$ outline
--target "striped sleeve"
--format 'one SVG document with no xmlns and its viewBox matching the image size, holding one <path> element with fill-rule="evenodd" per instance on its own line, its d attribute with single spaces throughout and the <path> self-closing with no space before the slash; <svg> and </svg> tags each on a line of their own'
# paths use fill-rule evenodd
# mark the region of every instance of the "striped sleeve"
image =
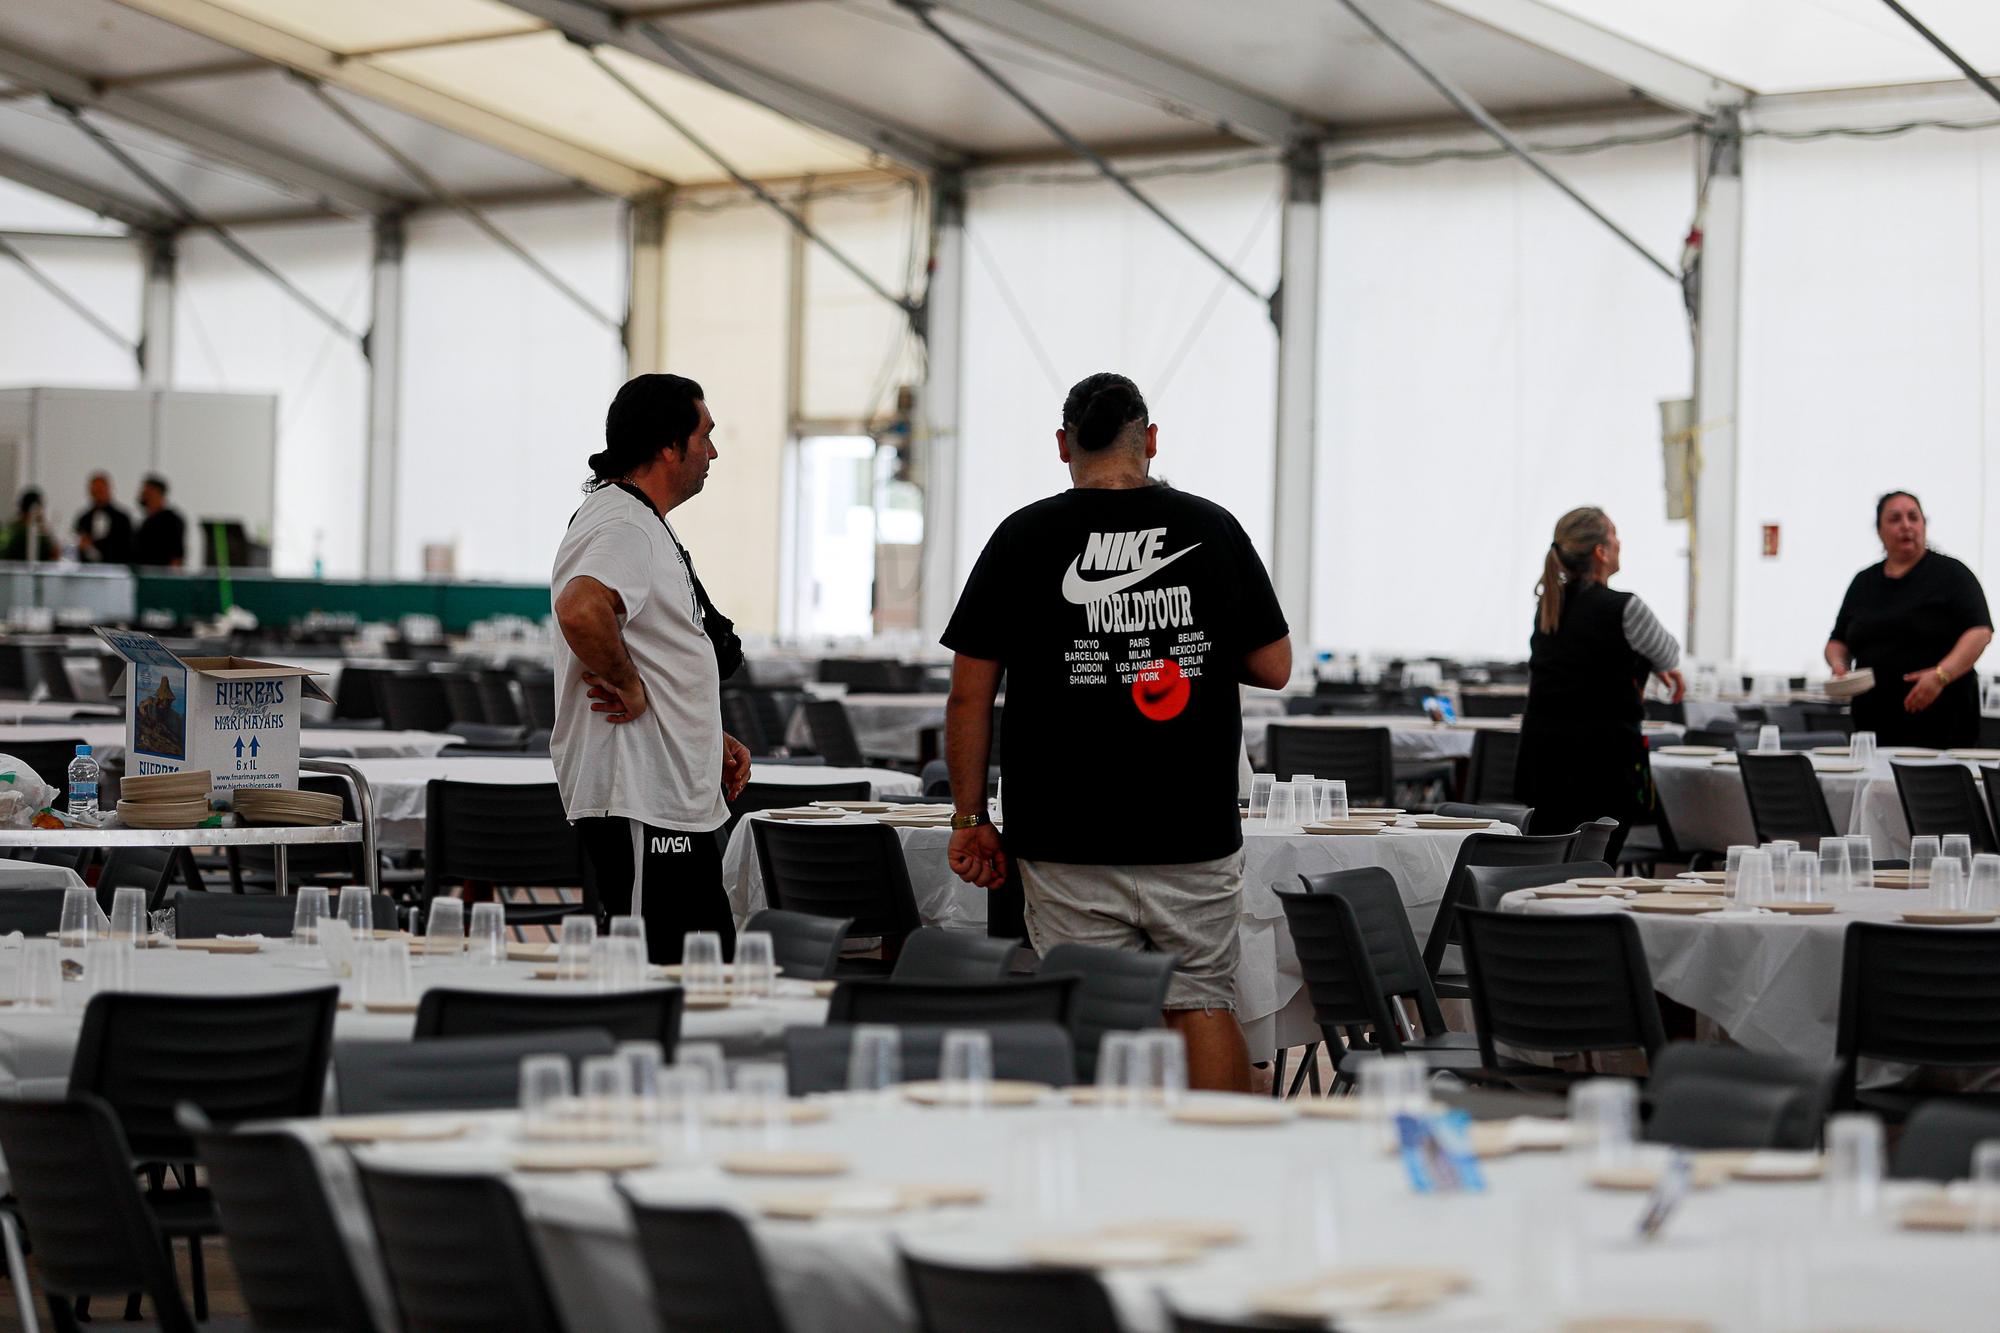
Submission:
<svg viewBox="0 0 2000 1333">
<path fill-rule="evenodd" d="M 1627 644 L 1657 671 L 1664 672 L 1677 667 L 1680 654 L 1679 645 L 1660 623 L 1642 599 L 1635 595 L 1627 601 L 1622 618 L 1622 627 Z"/>
</svg>

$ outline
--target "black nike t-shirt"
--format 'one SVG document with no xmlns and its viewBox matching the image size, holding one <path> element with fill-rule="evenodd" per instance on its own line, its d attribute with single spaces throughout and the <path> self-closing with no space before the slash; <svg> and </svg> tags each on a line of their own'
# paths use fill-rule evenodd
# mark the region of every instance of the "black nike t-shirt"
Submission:
<svg viewBox="0 0 2000 1333">
<path fill-rule="evenodd" d="M 1006 676 L 1001 745 L 1006 847 L 1018 858 L 1065 863 L 1133 865 L 1190 863 L 1226 857 L 1242 846 L 1238 788 L 1241 713 L 1238 688 L 1243 657 L 1289 633 L 1263 562 L 1235 517 L 1212 502 L 1158 485 L 1133 489 L 1074 489 L 1016 511 L 994 531 L 967 583 L 941 642 L 954 652 L 1003 664 Z"/>
</svg>

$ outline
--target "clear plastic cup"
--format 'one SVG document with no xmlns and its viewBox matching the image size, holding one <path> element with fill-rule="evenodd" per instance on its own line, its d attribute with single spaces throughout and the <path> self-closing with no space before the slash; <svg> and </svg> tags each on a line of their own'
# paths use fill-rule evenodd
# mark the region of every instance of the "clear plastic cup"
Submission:
<svg viewBox="0 0 2000 1333">
<path fill-rule="evenodd" d="M 593 978 L 599 990 L 608 993 L 636 990 L 645 984 L 647 967 L 643 941 L 629 936 L 598 939 L 595 944 Z"/>
<path fill-rule="evenodd" d="M 402 939 L 368 941 L 363 955 L 366 960 L 362 986 L 362 1001 L 367 1006 L 409 1004 L 414 998 L 415 992 L 411 977 L 408 943 Z"/>
<path fill-rule="evenodd" d="M 506 961 L 507 951 L 504 906 L 497 902 L 482 902 L 472 905 L 468 947 L 469 961 L 481 965 L 497 965 Z"/>
<path fill-rule="evenodd" d="M 1136 1100 L 1141 1097 L 1148 1101 L 1157 1098 L 1159 1105 L 1171 1108 L 1184 1098 L 1187 1088 L 1187 1062 L 1185 1040 L 1180 1032 L 1171 1028 L 1146 1030 L 1138 1033 L 1131 1074 L 1127 1080 Z"/>
<path fill-rule="evenodd" d="M 1825 1127 L 1825 1169 L 1823 1177 L 1823 1195 L 1828 1215 L 1836 1221 L 1858 1221 L 1873 1217 L 1878 1210 L 1884 1162 L 1884 1135 L 1881 1120 L 1872 1114 L 1846 1113 L 1829 1117 Z"/>
<path fill-rule="evenodd" d="M 703 1071 L 674 1065 L 661 1069 L 657 1075 L 659 1132 L 676 1151 L 691 1158 L 702 1153 L 704 1132 L 703 1117 L 707 1093 L 706 1075 Z"/>
<path fill-rule="evenodd" d="M 1276 780 L 1274 775 L 1269 773 L 1253 773 L 1251 782 L 1249 812 L 1251 818 L 1264 818 L 1269 810 L 1272 787 Z"/>
<path fill-rule="evenodd" d="M 44 1012 L 56 1010 L 60 1005 L 62 991 L 61 956 L 57 941 L 46 939 L 26 939 L 23 945 L 16 981 L 15 1002 L 19 1009 Z"/>
<path fill-rule="evenodd" d="M 339 919 L 347 924 L 356 941 L 364 941 L 372 938 L 373 926 L 370 894 L 366 885 L 350 885 L 342 888 L 338 899 L 337 912 Z"/>
<path fill-rule="evenodd" d="M 990 1034 L 982 1030 L 951 1030 L 944 1033 L 940 1059 L 940 1080 L 942 1097 L 948 1104 L 973 1108 L 983 1107 L 988 1103 L 993 1074 L 993 1054 Z"/>
<path fill-rule="evenodd" d="M 61 947 L 81 949 L 97 934 L 97 907 L 94 892 L 89 886 L 75 886 L 65 889 L 57 937 Z"/>
<path fill-rule="evenodd" d="M 736 1074 L 735 1091 L 746 1125 L 753 1129 L 764 1149 L 778 1149 L 784 1146 L 790 1131 L 790 1112 L 785 1068 L 780 1064 L 758 1063 L 741 1065 Z"/>
<path fill-rule="evenodd" d="M 895 1026 L 863 1024 L 853 1027 L 848 1057 L 847 1090 L 852 1093 L 881 1094 L 902 1081 L 900 1032 Z"/>
<path fill-rule="evenodd" d="M 1346 781 L 1337 779 L 1324 781 L 1321 785 L 1326 795 L 1326 800 L 1320 817 L 1329 820 L 1344 820 L 1349 817 L 1350 806 Z"/>
<path fill-rule="evenodd" d="M 1980 1231 L 2000 1231 L 2000 1140 L 1988 1140 L 1975 1145 L 1972 1156 L 1969 1187 L 1972 1195 L 1972 1227 Z"/>
<path fill-rule="evenodd" d="M 1753 907 L 1772 900 L 1774 885 L 1771 853 L 1760 848 L 1745 851 L 1738 868 L 1734 896 L 1736 905 L 1743 908 Z"/>
<path fill-rule="evenodd" d="M 740 933 L 736 938 L 732 972 L 735 990 L 740 997 L 756 999 L 769 998 L 775 994 L 777 974 L 774 941 L 768 932 L 757 931 Z"/>
<path fill-rule="evenodd" d="M 623 914 L 610 917 L 608 931 L 611 938 L 630 938 L 638 941 L 641 955 L 644 956 L 646 951 L 646 933 L 644 917 L 634 914 Z"/>
<path fill-rule="evenodd" d="M 1771 876 L 1770 891 L 1762 901 L 1781 901 L 1787 896 L 1789 873 L 1789 852 L 1784 845 L 1774 842 L 1765 844 L 1759 850 L 1769 857 Z"/>
<path fill-rule="evenodd" d="M 1928 885 L 1931 871 L 1941 852 L 1940 838 L 1930 835 L 1924 835 L 1911 838 L 1910 861 L 1910 883 L 1913 890 Z"/>
<path fill-rule="evenodd" d="M 523 1131 L 531 1137 L 556 1133 L 562 1124 L 570 1118 L 573 1109 L 571 1065 L 567 1057 L 553 1054 L 525 1056 L 519 1065 L 519 1101 Z"/>
<path fill-rule="evenodd" d="M 1786 889 L 1786 900 L 1805 903 L 1816 903 L 1824 900 L 1820 878 L 1820 859 L 1817 853 L 1802 850 L 1791 853 Z"/>
<path fill-rule="evenodd" d="M 1848 869 L 1848 848 L 1845 839 L 1837 837 L 1823 838 L 1819 850 L 1818 882 L 1821 891 L 1828 899 L 1847 893 L 1850 883 Z"/>
<path fill-rule="evenodd" d="M 1360 1080 L 1359 1095 L 1362 1100 L 1362 1118 L 1374 1125 L 1378 1140 L 1387 1146 L 1397 1142 L 1396 1116 L 1407 1114 L 1423 1114 L 1429 1107 L 1428 1067 L 1418 1055 L 1383 1055 L 1365 1068 Z"/>
<path fill-rule="evenodd" d="M 2000 911 L 2000 855 L 1984 853 L 1974 856 L 1968 887 L 1968 907 L 1979 911 Z"/>
<path fill-rule="evenodd" d="M 320 924 L 332 914 L 327 887 L 322 885 L 303 885 L 296 891 L 293 925 L 293 942 L 302 947 L 313 947 L 317 946 Z"/>
<path fill-rule="evenodd" d="M 690 996 L 712 997 L 724 994 L 726 988 L 720 936 L 718 932 L 694 931 L 685 933 L 682 946 L 682 982 Z"/>
<path fill-rule="evenodd" d="M 464 904 L 460 899 L 441 896 L 432 900 L 426 913 L 426 955 L 454 957 L 465 949 L 466 943 Z"/>
<path fill-rule="evenodd" d="M 1782 747 L 1780 727 L 1772 723 L 1760 726 L 1756 743 L 1756 753 L 1773 753 L 1781 751 Z"/>
<path fill-rule="evenodd" d="M 582 1114 L 591 1125 L 595 1135 L 609 1141 L 629 1141 L 637 1137 L 639 1126 L 634 1105 L 631 1068 L 626 1059 L 614 1055 L 586 1057 L 579 1066 L 578 1090 Z"/>
<path fill-rule="evenodd" d="M 720 1043 L 711 1041 L 681 1041 L 676 1048 L 675 1067 L 701 1078 L 704 1094 L 710 1096 L 721 1096 L 730 1089 L 725 1051 Z"/>
<path fill-rule="evenodd" d="M 1099 1047 L 1095 1075 L 1100 1108 L 1106 1111 L 1124 1111 L 1133 1106 L 1132 1088 L 1133 1072 L 1138 1056 L 1140 1033 L 1133 1031 L 1112 1031 L 1103 1034 Z"/>
<path fill-rule="evenodd" d="M 1845 839 L 1847 844 L 1850 888 L 1872 888 L 1874 883 L 1874 858 L 1872 836 L 1865 834 L 1848 834 Z"/>
<path fill-rule="evenodd" d="M 1006 1199 L 1010 1210 L 1040 1222 L 1073 1222 L 1082 1203 L 1080 1158 L 1075 1127 L 1057 1122 L 1027 1127 L 1008 1141 Z"/>
<path fill-rule="evenodd" d="M 1568 1102 L 1572 1149 L 1587 1169 L 1620 1164 L 1632 1157 L 1637 1137 L 1638 1113 L 1638 1084 L 1626 1079 L 1602 1078 L 1578 1081 L 1570 1087 Z"/>
<path fill-rule="evenodd" d="M 586 980 L 591 976 L 593 952 L 597 937 L 597 924 L 595 918 L 587 914 L 573 914 L 561 918 L 557 960 L 557 971 L 560 979 L 573 981 Z"/>
<path fill-rule="evenodd" d="M 635 1040 L 618 1043 L 613 1053 L 627 1066 L 632 1099 L 643 1128 L 650 1134 L 656 1131 L 661 1119 L 661 1076 L 664 1064 L 664 1054 L 660 1042 Z"/>
<path fill-rule="evenodd" d="M 1929 885 L 1932 906 L 1940 910 L 1963 910 L 1967 905 L 1967 887 L 1965 875 L 1958 861 L 1950 857 L 1940 857 L 1931 867 Z"/>
<path fill-rule="evenodd" d="M 354 976 L 357 971 L 356 964 L 358 944 L 348 923 L 340 919 L 328 918 L 322 922 L 318 934 L 318 948 L 330 976 L 337 979 Z"/>
<path fill-rule="evenodd" d="M 84 948 L 83 965 L 83 979 L 89 995 L 128 991 L 132 989 L 133 946 L 125 938 L 92 938 Z"/>
<path fill-rule="evenodd" d="M 145 942 L 148 932 L 145 889 L 135 887 L 122 887 L 115 890 L 111 911 L 110 937 L 129 947 L 137 947 Z"/>
<path fill-rule="evenodd" d="M 1271 788 L 1265 821 L 1267 831 L 1280 833 L 1295 831 L 1299 823 L 1295 804 L 1294 785 L 1291 781 L 1277 781 Z"/>
<path fill-rule="evenodd" d="M 1967 834 L 1953 834 L 1942 836 L 1940 844 L 1940 853 L 1942 857 L 1957 861 L 1963 872 L 1969 875 L 1973 853 L 1971 837 Z"/>
<path fill-rule="evenodd" d="M 1744 855 L 1758 849 L 1752 845 L 1732 845 L 1727 850 L 1725 856 L 1725 866 L 1724 893 L 1732 895 L 1736 892 L 1740 876 L 1741 863 Z"/>
<path fill-rule="evenodd" d="M 1853 733 L 1850 739 L 1850 757 L 1857 764 L 1868 765 L 1873 763 L 1877 755 L 1877 737 L 1872 731 L 1858 731 Z"/>
</svg>

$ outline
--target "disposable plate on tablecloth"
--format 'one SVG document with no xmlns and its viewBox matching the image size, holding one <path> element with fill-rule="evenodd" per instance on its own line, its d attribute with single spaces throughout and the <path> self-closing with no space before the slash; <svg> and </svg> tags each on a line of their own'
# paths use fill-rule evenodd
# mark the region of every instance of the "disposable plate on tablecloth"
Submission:
<svg viewBox="0 0 2000 1333">
<path fill-rule="evenodd" d="M 513 1154 L 509 1163 L 514 1170 L 528 1172 L 604 1171 L 619 1172 L 644 1169 L 656 1165 L 661 1158 L 660 1149 L 649 1145 L 576 1144 L 557 1143 L 522 1149 Z"/>
<path fill-rule="evenodd" d="M 986 1199 L 986 1191 L 977 1185 L 880 1184 L 855 1184 L 833 1189 L 788 1191 L 760 1194 L 752 1205 L 764 1216 L 776 1219 L 807 1221 L 830 1217 L 854 1217 L 879 1216 L 951 1205 L 978 1204 Z"/>
<path fill-rule="evenodd" d="M 1769 912 L 1790 915 L 1821 915 L 1832 914 L 1838 910 L 1834 903 L 1822 901 L 1807 902 L 1801 901 L 1772 901 L 1755 904 L 1761 909 Z"/>
<path fill-rule="evenodd" d="M 1726 870 L 1702 870 L 1698 871 L 1684 871 L 1675 876 L 1676 879 L 1693 881 L 1710 884 L 1721 884 L 1726 882 L 1727 874 Z"/>
<path fill-rule="evenodd" d="M 760 812 L 765 817 L 781 820 L 827 820 L 844 818 L 849 812 L 842 810 L 817 808 L 808 806 L 783 809 L 773 809 Z"/>
<path fill-rule="evenodd" d="M 1360 1266 L 1333 1270 L 1314 1279 L 1267 1290 L 1252 1297 L 1250 1307 L 1256 1314 L 1318 1323 L 1343 1315 L 1424 1309 L 1472 1288 L 1471 1277 L 1457 1269 L 1422 1266 Z"/>
<path fill-rule="evenodd" d="M 841 1175 L 850 1169 L 849 1159 L 838 1154 L 824 1152 L 771 1150 L 738 1152 L 723 1156 L 719 1163 L 724 1173 L 749 1176 L 793 1176 L 808 1177 Z"/>
<path fill-rule="evenodd" d="M 705 1114 L 707 1121 L 714 1125 L 726 1127 L 756 1126 L 764 1123 L 765 1117 L 761 1107 L 725 1103 L 710 1108 Z M 824 1102 L 790 1100 L 785 1103 L 785 1116 L 788 1123 L 796 1125 L 825 1122 L 832 1112 Z"/>
<path fill-rule="evenodd" d="M 1293 1118 L 1293 1111 L 1287 1103 L 1273 1098 L 1234 1094 L 1211 1094 L 1192 1097 L 1177 1105 L 1168 1116 L 1174 1123 L 1211 1126 L 1263 1126 L 1287 1123 Z"/>
<path fill-rule="evenodd" d="M 1707 745 L 1670 744 L 1658 747 L 1654 752 L 1659 755 L 1689 757 L 1714 757 L 1726 753 L 1722 747 Z"/>
<path fill-rule="evenodd" d="M 1497 821 L 1485 818 L 1457 817 L 1419 814 L 1408 817 L 1410 822 L 1419 829 L 1439 831 L 1488 829 Z"/>
<path fill-rule="evenodd" d="M 1536 899 L 1621 899 L 1635 896 L 1631 890 L 1607 885 L 1596 887 L 1568 884 L 1533 887 L 1527 891 Z"/>
<path fill-rule="evenodd" d="M 1850 672 L 1846 675 L 1828 680 L 1822 688 L 1824 693 L 1831 699 L 1844 700 L 1855 698 L 1872 690 L 1877 682 L 1872 669 L 1864 667 Z"/>
<path fill-rule="evenodd" d="M 901 1088 L 902 1095 L 910 1101 L 924 1106 L 960 1107 L 974 1104 L 974 1090 L 962 1084 L 950 1084 L 936 1080 L 906 1082 Z M 1051 1090 L 1048 1085 L 1024 1080 L 995 1079 L 985 1084 L 985 1104 L 998 1107 L 1030 1106 L 1040 1102 Z"/>
<path fill-rule="evenodd" d="M 1158 1239 L 1173 1244 L 1189 1244 L 1209 1248 L 1229 1246 L 1241 1243 L 1245 1236 L 1244 1228 L 1232 1222 L 1176 1218 L 1162 1218 L 1107 1225 L 1098 1231 L 1099 1236 L 1117 1239 L 1138 1237 Z"/>
<path fill-rule="evenodd" d="M 206 802 L 213 785 L 211 770 L 201 769 L 158 774 L 129 776 L 121 780 L 120 791 L 122 800 L 144 803 L 174 802 L 196 800 Z"/>
<path fill-rule="evenodd" d="M 1911 1230 L 1961 1232 L 1970 1230 L 1974 1219 L 1974 1210 L 1970 1203 L 1938 1195 L 1914 1200 L 1903 1206 L 1897 1214 L 1897 1224 L 1902 1228 Z"/>
<path fill-rule="evenodd" d="M 1698 915 L 1722 911 L 1726 905 L 1722 899 L 1662 895 L 1652 898 L 1635 898 L 1624 903 L 1626 910 L 1640 913 L 1674 915 Z"/>
<path fill-rule="evenodd" d="M 1918 759 L 1942 757 L 1942 752 L 1938 749 L 1926 747 L 1911 747 L 1906 746 L 1881 749 L 1877 752 L 1891 758 L 1905 758 Z"/>
<path fill-rule="evenodd" d="M 1661 1161 L 1637 1161 L 1623 1164 L 1597 1166 L 1588 1173 L 1587 1181 L 1593 1188 L 1624 1191 L 1644 1191 L 1654 1189 L 1659 1183 L 1666 1165 Z M 1692 1162 L 1689 1178 L 1692 1186 L 1699 1189 L 1713 1187 L 1728 1178 L 1729 1171 L 1725 1163 L 1698 1155 Z"/>
<path fill-rule="evenodd" d="M 261 951 L 263 940 L 256 938 L 199 938 L 195 939 L 178 939 L 173 943 L 178 950 L 203 951 L 215 954 L 253 954 Z"/>
<path fill-rule="evenodd" d="M 322 1122 L 329 1141 L 339 1143 L 412 1142 L 435 1142 L 461 1138 L 470 1127 L 463 1121 L 425 1117 L 383 1116 L 330 1118 Z"/>
<path fill-rule="evenodd" d="M 1350 819 L 1343 821 L 1321 821 L 1303 825 L 1301 832 L 1315 836 L 1378 836 L 1386 826 L 1380 822 Z"/>
<path fill-rule="evenodd" d="M 1978 925 L 1989 924 L 2000 918 L 2000 912 L 1965 909 L 1926 909 L 1901 912 L 1900 919 L 1909 924 L 1948 926 Z"/>
<path fill-rule="evenodd" d="M 1867 766 L 1857 762 L 1836 760 L 1831 762 L 1818 762 L 1814 764 L 1814 772 L 1822 774 L 1860 773 L 1866 771 Z"/>
<path fill-rule="evenodd" d="M 1756 1150 L 1708 1152 L 1697 1154 L 1697 1163 L 1713 1163 L 1734 1180 L 1769 1183 L 1810 1181 L 1820 1178 L 1824 1170 L 1824 1158 L 1816 1151 Z"/>
<path fill-rule="evenodd" d="M 1029 1262 L 1044 1267 L 1085 1270 L 1164 1267 L 1192 1262 L 1202 1256 L 1204 1248 L 1195 1244 L 1148 1237 L 1108 1237 L 1097 1234 L 1029 1240 L 1021 1245 L 1019 1254 Z"/>
<path fill-rule="evenodd" d="M 2000 749 L 1971 747 L 1962 747 L 1945 750 L 1946 756 L 1954 759 L 1987 763 L 2000 761 Z"/>
<path fill-rule="evenodd" d="M 1740 766 L 1740 756 L 1734 752 L 1726 752 L 1716 755 L 1710 762 L 1715 766 Z"/>
<path fill-rule="evenodd" d="M 1810 753 L 1819 756 L 1848 757 L 1852 754 L 1852 746 L 1844 745 L 1837 746 L 1816 746 L 1811 748 Z"/>
<path fill-rule="evenodd" d="M 867 800 L 817 800 L 809 803 L 812 808 L 835 810 L 853 813 L 862 813 L 877 814 L 889 812 L 897 808 L 893 803 Z"/>
<path fill-rule="evenodd" d="M 537 943 L 533 942 L 509 942 L 507 946 L 507 957 L 509 961 L 524 962 L 539 962 L 552 961 L 557 957 L 558 947 L 554 942 Z"/>
<path fill-rule="evenodd" d="M 1566 882 L 1571 885 L 1586 888 L 1610 888 L 1627 890 L 1634 893 L 1648 893 L 1664 891 L 1673 881 L 1637 876 L 1618 877 L 1579 877 Z"/>
</svg>

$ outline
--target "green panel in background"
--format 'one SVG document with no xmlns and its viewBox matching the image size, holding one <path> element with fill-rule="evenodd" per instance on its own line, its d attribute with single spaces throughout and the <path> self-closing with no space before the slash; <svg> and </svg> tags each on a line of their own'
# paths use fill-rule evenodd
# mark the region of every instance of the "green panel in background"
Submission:
<svg viewBox="0 0 2000 1333">
<path fill-rule="evenodd" d="M 550 614 L 550 594 L 547 586 L 433 581 L 383 582 L 281 578 L 237 571 L 229 580 L 234 602 L 256 615 L 262 626 L 275 629 L 289 626 L 314 612 L 352 615 L 363 621 L 392 622 L 404 615 L 429 615 L 438 618 L 447 633 L 464 633 L 474 621 L 511 613 L 539 622 Z M 137 577 L 136 605 L 139 612 L 162 611 L 183 618 L 207 618 L 221 613 L 221 582 L 211 575 L 146 574 Z"/>
</svg>

